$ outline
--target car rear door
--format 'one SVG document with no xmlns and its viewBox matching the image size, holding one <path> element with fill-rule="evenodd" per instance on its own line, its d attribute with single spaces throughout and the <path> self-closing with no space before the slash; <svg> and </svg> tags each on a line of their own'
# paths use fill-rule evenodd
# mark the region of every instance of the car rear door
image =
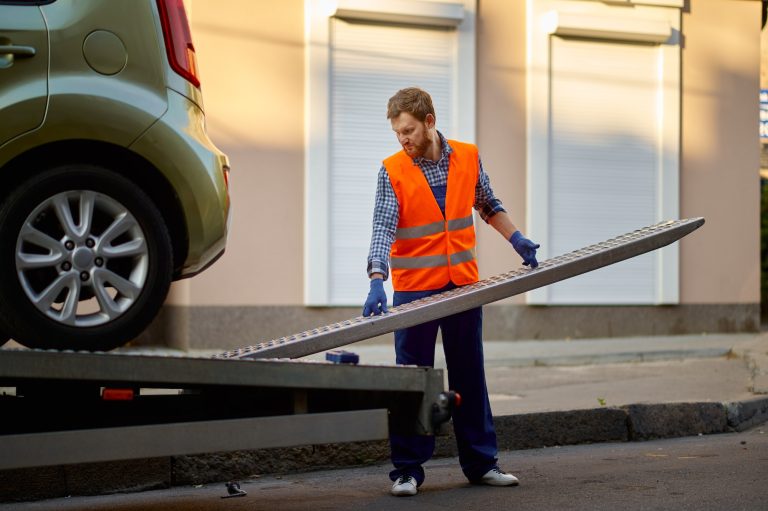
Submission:
<svg viewBox="0 0 768 511">
<path fill-rule="evenodd" d="M 46 2 L 34 1 L 0 0 L 0 146 L 12 138 L 34 129 L 41 125 L 45 116 L 48 92 L 48 36 L 44 19 L 38 4 Z"/>
</svg>

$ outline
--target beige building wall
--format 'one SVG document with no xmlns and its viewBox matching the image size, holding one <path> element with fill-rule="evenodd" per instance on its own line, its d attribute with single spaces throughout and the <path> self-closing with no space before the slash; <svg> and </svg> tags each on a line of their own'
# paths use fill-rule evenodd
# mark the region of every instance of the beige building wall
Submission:
<svg viewBox="0 0 768 511">
<path fill-rule="evenodd" d="M 760 45 L 760 1 L 692 0 L 683 11 L 682 85 L 681 217 L 705 216 L 708 222 L 704 228 L 681 242 L 681 304 L 746 304 L 759 302 L 759 142 L 757 133 Z M 478 142 L 495 190 L 520 228 L 525 228 L 525 93 L 525 2 L 481 1 L 478 26 Z M 488 276 L 508 270 L 512 256 L 495 233 L 480 228 L 481 270 Z M 731 250 L 723 245 L 723 236 L 728 237 Z"/>
<path fill-rule="evenodd" d="M 302 303 L 303 270 L 304 124 L 304 0 L 282 0 L 278 2 L 266 0 L 191 0 L 190 19 L 201 77 L 209 135 L 230 158 L 231 172 L 232 225 L 226 253 L 213 267 L 189 282 L 189 303 L 199 306 L 293 305 Z"/>
<path fill-rule="evenodd" d="M 525 2 L 512 2 L 501 0 L 481 1 L 477 29 L 477 142 L 480 149 L 484 168 L 489 175 L 495 194 L 503 203 L 513 222 L 521 231 L 526 232 L 526 36 L 525 28 L 526 10 Z M 481 225 L 477 230 L 479 267 L 483 278 L 508 271 L 518 264 L 518 257 L 507 241 L 488 226 Z M 505 303 L 524 303 L 524 295 L 505 299 Z"/>
<path fill-rule="evenodd" d="M 229 347 L 272 338 L 359 314 L 356 308 L 303 308 L 304 96 L 304 0 L 187 0 L 205 100 L 209 134 L 231 159 L 232 229 L 226 254 L 215 266 L 196 278 L 175 284 L 165 316 L 176 314 L 186 323 L 191 345 Z M 658 307 L 529 307 L 520 296 L 486 307 L 486 338 L 539 338 L 755 330 L 759 320 L 759 145 L 757 132 L 760 44 L 760 0 L 689 0 L 683 10 L 681 193 L 681 217 L 705 216 L 707 225 L 681 242 L 680 275 L 681 305 Z M 495 191 L 521 230 L 526 228 L 526 12 L 525 1 L 483 0 L 478 2 L 477 34 L 477 142 Z M 487 276 L 507 271 L 519 263 L 507 242 L 489 227 L 481 226 L 478 233 L 481 274 Z"/>
<path fill-rule="evenodd" d="M 699 0 L 691 2 L 683 15 L 684 50 L 683 56 L 681 216 L 706 216 L 707 223 L 700 233 L 681 243 L 681 302 L 691 304 L 747 304 L 760 302 L 760 237 L 759 144 L 758 121 L 760 57 L 760 1 Z"/>
</svg>

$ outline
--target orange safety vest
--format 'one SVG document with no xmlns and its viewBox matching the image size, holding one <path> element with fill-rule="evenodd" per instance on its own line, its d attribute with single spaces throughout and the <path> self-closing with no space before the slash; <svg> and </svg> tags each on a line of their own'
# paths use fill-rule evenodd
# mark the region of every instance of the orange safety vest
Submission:
<svg viewBox="0 0 768 511">
<path fill-rule="evenodd" d="M 479 280 L 476 256 L 476 241 L 472 213 L 479 170 L 478 165 L 478 151 L 475 145 L 448 140 L 453 151 L 450 155 L 445 212 L 444 216 L 422 171 L 403 150 L 385 159 L 383 163 L 399 203 L 399 219 L 394 242 L 391 249 L 390 264 L 393 286 L 396 291 L 419 291 L 439 289 L 452 282 L 457 285 L 471 284 Z"/>
</svg>

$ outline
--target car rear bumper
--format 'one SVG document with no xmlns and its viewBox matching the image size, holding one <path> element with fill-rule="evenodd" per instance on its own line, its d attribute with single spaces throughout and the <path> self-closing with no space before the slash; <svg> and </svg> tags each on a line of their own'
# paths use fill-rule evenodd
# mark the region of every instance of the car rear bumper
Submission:
<svg viewBox="0 0 768 511">
<path fill-rule="evenodd" d="M 173 276 L 177 279 L 191 276 L 204 270 L 224 253 L 230 221 L 230 202 L 225 171 L 229 169 L 228 159 L 211 141 L 206 132 L 204 114 L 196 104 L 177 92 L 168 88 L 168 108 L 164 115 L 129 147 L 147 159 L 161 172 L 177 192 L 177 199 L 181 206 L 187 230 L 188 250 L 186 259 Z M 174 237 L 181 233 L 169 233 Z"/>
</svg>

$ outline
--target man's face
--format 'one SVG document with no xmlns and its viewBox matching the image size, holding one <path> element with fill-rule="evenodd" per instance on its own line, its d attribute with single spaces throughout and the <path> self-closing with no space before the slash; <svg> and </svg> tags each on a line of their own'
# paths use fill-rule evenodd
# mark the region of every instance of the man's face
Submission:
<svg viewBox="0 0 768 511">
<path fill-rule="evenodd" d="M 396 117 L 390 119 L 392 128 L 405 152 L 412 158 L 422 157 L 429 147 L 431 140 L 429 134 L 429 130 L 434 127 L 434 117 L 429 113 L 424 121 L 420 121 L 408 112 L 402 112 Z"/>
</svg>

